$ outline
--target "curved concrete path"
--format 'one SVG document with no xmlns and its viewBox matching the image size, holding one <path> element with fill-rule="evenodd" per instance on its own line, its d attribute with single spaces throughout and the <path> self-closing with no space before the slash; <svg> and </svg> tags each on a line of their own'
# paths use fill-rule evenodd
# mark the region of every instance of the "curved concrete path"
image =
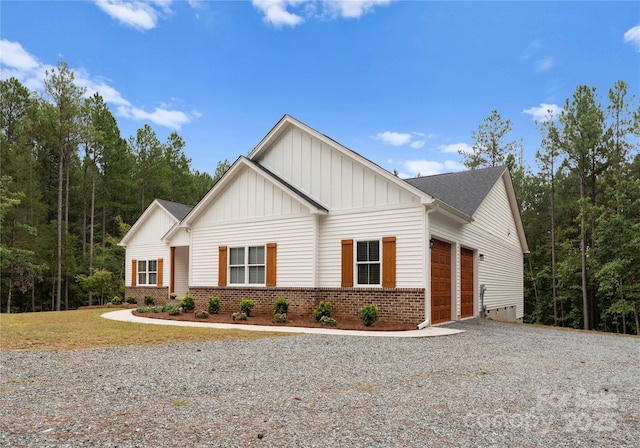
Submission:
<svg viewBox="0 0 640 448">
<path fill-rule="evenodd" d="M 203 322 L 181 321 L 147 318 L 133 315 L 131 309 L 115 311 L 102 314 L 102 317 L 112 320 L 139 323 L 161 325 L 186 326 L 200 327 L 222 329 L 231 329 L 253 331 L 317 334 L 352 336 L 387 337 L 402 338 L 412 338 L 429 337 L 450 335 L 464 332 L 464 330 L 451 329 L 440 327 L 428 327 L 421 330 L 389 331 L 378 331 L 346 330 L 327 328 L 315 328 L 280 326 L 267 326 L 240 324 L 210 323 Z"/>
</svg>

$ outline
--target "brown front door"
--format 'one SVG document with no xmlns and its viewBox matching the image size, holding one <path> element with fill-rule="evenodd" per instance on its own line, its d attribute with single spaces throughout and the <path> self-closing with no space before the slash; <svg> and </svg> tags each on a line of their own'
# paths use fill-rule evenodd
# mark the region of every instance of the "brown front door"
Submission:
<svg viewBox="0 0 640 448">
<path fill-rule="evenodd" d="M 431 307 L 432 323 L 434 324 L 451 320 L 451 244 L 434 239 L 433 247 L 431 250 Z"/>
<path fill-rule="evenodd" d="M 474 316 L 474 258 L 472 250 L 461 248 L 460 268 L 461 276 L 461 316 L 462 318 Z"/>
</svg>

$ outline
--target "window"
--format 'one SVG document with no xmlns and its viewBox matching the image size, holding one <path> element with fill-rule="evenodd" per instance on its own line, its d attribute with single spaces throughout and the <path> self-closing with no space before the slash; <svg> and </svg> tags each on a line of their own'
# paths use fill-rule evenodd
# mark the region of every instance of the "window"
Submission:
<svg viewBox="0 0 640 448">
<path fill-rule="evenodd" d="M 357 276 L 357 285 L 380 285 L 381 264 L 380 263 L 380 240 L 374 240 L 372 241 L 358 241 L 357 244 L 356 254 Z"/>
<path fill-rule="evenodd" d="M 157 267 L 157 260 L 140 260 L 137 262 L 138 280 L 138 285 L 156 285 L 158 272 Z"/>
<path fill-rule="evenodd" d="M 265 246 L 252 246 L 250 247 L 238 247 L 229 249 L 229 284 L 252 284 L 265 285 Z"/>
</svg>

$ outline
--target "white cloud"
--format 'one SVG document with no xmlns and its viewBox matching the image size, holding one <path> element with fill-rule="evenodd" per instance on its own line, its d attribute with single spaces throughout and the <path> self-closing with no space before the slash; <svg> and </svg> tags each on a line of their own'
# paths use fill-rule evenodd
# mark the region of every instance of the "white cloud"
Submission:
<svg viewBox="0 0 640 448">
<path fill-rule="evenodd" d="M 467 154 L 472 152 L 472 147 L 466 143 L 454 143 L 456 144 L 443 145 L 439 145 L 438 148 L 442 153 L 460 154 L 460 152 L 467 153 Z"/>
<path fill-rule="evenodd" d="M 285 26 L 294 27 L 302 23 L 307 19 L 312 17 L 329 18 L 333 19 L 338 18 L 345 18 L 349 19 L 358 18 L 365 14 L 371 12 L 376 6 L 385 6 L 394 0 L 251 0 L 254 7 L 264 15 L 263 20 L 278 28 Z"/>
<path fill-rule="evenodd" d="M 419 149 L 423 147 L 425 143 L 425 141 L 423 140 L 417 140 L 410 143 L 410 147 L 415 149 Z"/>
<path fill-rule="evenodd" d="M 456 161 L 446 160 L 443 162 L 424 160 L 410 160 L 403 163 L 405 170 L 409 172 L 409 174 L 402 173 L 402 176 L 409 177 L 420 175 L 421 176 L 427 176 L 449 172 L 464 171 L 464 165 Z"/>
<path fill-rule="evenodd" d="M 540 106 L 534 107 L 526 109 L 521 112 L 523 113 L 531 115 L 534 120 L 539 121 L 547 121 L 549 118 L 554 119 L 558 117 L 562 113 L 562 109 L 559 105 L 553 104 L 541 103 Z"/>
<path fill-rule="evenodd" d="M 386 131 L 385 132 L 376 134 L 376 139 L 383 141 L 386 144 L 393 146 L 402 146 L 407 144 L 411 142 L 412 136 L 411 134 Z"/>
<path fill-rule="evenodd" d="M 535 62 L 535 67 L 536 71 L 540 72 L 544 72 L 549 70 L 550 69 L 555 66 L 555 61 L 550 57 L 547 57 L 540 59 Z"/>
<path fill-rule="evenodd" d="M 624 35 L 624 41 L 631 44 L 635 46 L 638 52 L 640 52 L 640 25 L 638 25 L 626 31 Z"/>
<path fill-rule="evenodd" d="M 111 17 L 124 24 L 138 30 L 148 30 L 156 27 L 158 21 L 160 16 L 172 13 L 170 8 L 171 0 L 163 0 L 135 1 L 131 2 L 122 0 L 95 0 L 96 5 Z"/>
<path fill-rule="evenodd" d="M 101 95 L 106 103 L 117 106 L 116 115 L 139 121 L 149 121 L 155 124 L 173 129 L 179 129 L 185 124 L 202 115 L 195 110 L 189 113 L 178 110 L 173 110 L 164 104 L 149 113 L 141 108 L 134 106 L 116 89 L 108 84 L 103 78 L 93 77 L 83 69 L 73 69 L 75 78 L 74 82 L 77 86 L 86 88 L 86 96 L 90 96 L 97 92 Z M 0 78 L 5 79 L 14 77 L 31 90 L 44 92 L 44 81 L 47 71 L 51 72 L 55 67 L 40 62 L 37 58 L 30 54 L 17 42 L 13 42 L 2 39 L 0 43 Z"/>
</svg>

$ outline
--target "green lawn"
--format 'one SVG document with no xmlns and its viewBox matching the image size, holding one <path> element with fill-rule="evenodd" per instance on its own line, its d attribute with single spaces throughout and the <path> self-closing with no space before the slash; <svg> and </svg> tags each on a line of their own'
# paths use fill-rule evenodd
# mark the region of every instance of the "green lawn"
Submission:
<svg viewBox="0 0 640 448">
<path fill-rule="evenodd" d="M 255 339 L 269 337 L 283 336 L 283 333 L 258 332 L 237 330 L 224 330 L 204 328 L 164 326 L 114 321 L 100 317 L 109 309 L 88 309 L 71 311 L 7 314 L 0 314 L 0 350 L 60 350 L 133 345 L 145 346 L 165 344 L 172 342 L 198 342 L 212 340 L 243 339 Z"/>
</svg>

